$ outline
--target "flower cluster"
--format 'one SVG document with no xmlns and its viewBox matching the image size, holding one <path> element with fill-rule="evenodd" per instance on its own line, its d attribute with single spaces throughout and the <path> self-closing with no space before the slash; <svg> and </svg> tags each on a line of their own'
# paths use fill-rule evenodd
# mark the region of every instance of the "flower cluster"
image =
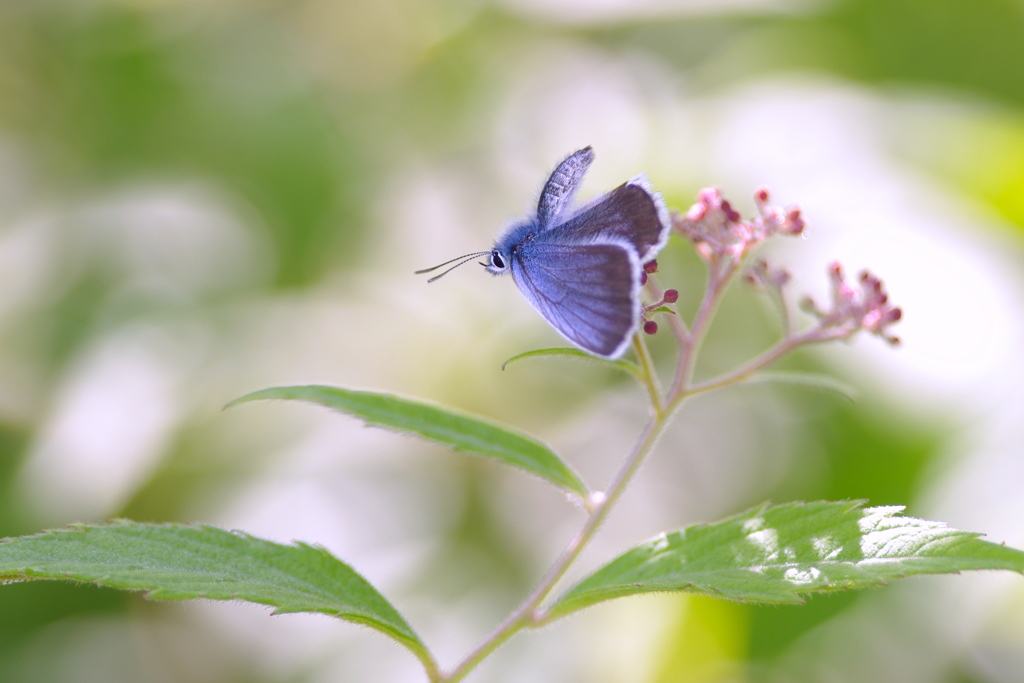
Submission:
<svg viewBox="0 0 1024 683">
<path fill-rule="evenodd" d="M 887 293 L 881 280 L 867 271 L 861 272 L 856 282 L 851 284 L 846 281 L 842 267 L 837 261 L 830 265 L 829 272 L 832 291 L 832 304 L 829 310 L 820 309 L 809 297 L 803 300 L 802 307 L 818 318 L 820 328 L 840 331 L 849 335 L 861 329 L 867 330 L 894 345 L 899 344 L 899 338 L 889 333 L 888 328 L 902 318 L 901 308 L 890 305 Z"/>
<path fill-rule="evenodd" d="M 717 188 L 707 188 L 699 192 L 698 200 L 685 215 L 673 214 L 671 228 L 694 244 L 696 251 L 709 266 L 711 291 L 716 291 L 736 273 L 746 257 L 768 239 L 777 235 L 801 235 L 806 227 L 800 209 L 795 207 L 782 208 L 769 205 L 769 192 L 763 188 L 756 190 L 754 197 L 758 215 L 751 220 L 744 220 Z M 829 310 L 823 310 L 807 297 L 801 307 L 819 319 L 815 329 L 805 333 L 807 340 L 818 341 L 848 337 L 861 329 L 866 330 L 894 345 L 900 341 L 888 329 L 902 317 L 901 309 L 890 304 L 883 284 L 879 278 L 865 271 L 855 283 L 847 283 L 841 265 L 834 262 L 830 267 L 832 301 Z M 773 295 L 782 316 L 787 335 L 793 334 L 785 289 L 791 278 L 787 270 L 771 266 L 766 260 L 758 259 L 743 274 L 743 279 L 755 288 Z M 644 310 L 645 314 L 663 301 Z"/>
<path fill-rule="evenodd" d="M 706 188 L 698 194 L 698 200 L 685 215 L 675 214 L 672 218 L 672 228 L 694 244 L 698 253 L 706 262 L 715 263 L 727 261 L 737 265 L 749 253 L 770 237 L 778 234 L 787 235 L 800 235 L 804 229 L 804 223 L 799 208 L 784 208 L 768 206 L 769 192 L 763 188 L 757 190 L 754 197 L 759 216 L 746 222 L 716 188 Z"/>
</svg>

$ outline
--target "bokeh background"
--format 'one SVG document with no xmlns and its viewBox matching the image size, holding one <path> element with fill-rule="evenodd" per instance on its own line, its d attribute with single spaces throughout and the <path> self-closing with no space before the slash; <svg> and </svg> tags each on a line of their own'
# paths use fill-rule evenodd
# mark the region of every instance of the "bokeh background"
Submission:
<svg viewBox="0 0 1024 683">
<path fill-rule="evenodd" d="M 643 393 L 599 366 L 549 360 L 499 367 L 517 352 L 561 343 L 514 288 L 470 265 L 429 286 L 411 271 L 490 245 L 496 231 L 531 206 L 548 171 L 568 152 L 591 143 L 598 154 L 582 195 L 593 195 L 645 170 L 673 207 L 686 208 L 702 186 L 715 185 L 748 213 L 755 188 L 766 184 L 777 203 L 801 205 L 809 225 L 806 237 L 769 247 L 769 256 L 795 273 L 795 291 L 824 295 L 829 261 L 879 273 L 905 314 L 896 351 L 872 337 L 800 354 L 786 365 L 835 374 L 858 388 L 858 400 L 763 386 L 725 391 L 689 404 L 582 563 L 581 572 L 662 529 L 717 519 L 765 500 L 864 498 L 1024 547 L 1024 3 L 1015 0 L 280 0 L 3 0 L 0 11 L 0 536 L 120 516 L 147 521 L 204 521 L 275 539 L 320 542 L 381 587 L 446 664 L 451 664 L 523 597 L 582 519 L 551 487 L 522 474 L 375 430 L 309 405 L 253 404 L 222 413 L 223 403 L 247 391 L 278 384 L 329 383 L 419 396 L 510 422 L 552 443 L 597 488 L 603 486 L 643 423 Z M 761 607 L 668 595 L 609 603 L 510 642 L 470 680 L 668 683 L 696 681 L 1024 681 L 1024 579 L 991 574 L 911 579 L 880 590 L 813 598 L 806 607 Z M 281 616 L 244 604 L 158 603 L 95 587 L 34 583 L 0 587 L 0 680 L 14 682 L 297 682 L 423 680 L 412 657 L 378 634 L 321 616 Z M 730 368 L 770 342 L 779 329 L 768 303 L 739 288 L 731 293 L 705 351 L 703 373 Z M 692 312 L 703 273 L 685 244 L 674 241 L 664 252 L 661 283 L 681 289 L 680 309 Z M 654 338 L 655 352 L 668 361 L 666 339 Z"/>
</svg>

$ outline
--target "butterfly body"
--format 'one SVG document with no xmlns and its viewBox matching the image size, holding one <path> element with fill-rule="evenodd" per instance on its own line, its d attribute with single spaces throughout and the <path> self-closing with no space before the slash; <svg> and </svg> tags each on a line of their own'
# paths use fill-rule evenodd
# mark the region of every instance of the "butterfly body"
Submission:
<svg viewBox="0 0 1024 683">
<path fill-rule="evenodd" d="M 595 155 L 589 146 L 569 156 L 555 168 L 541 192 L 536 215 L 511 226 L 496 241 L 491 251 L 467 255 L 458 265 L 477 256 L 487 255 L 486 270 L 496 275 L 511 273 L 516 285 L 535 309 L 564 337 L 586 351 L 607 358 L 619 358 L 628 347 L 640 319 L 640 284 L 643 264 L 652 259 L 667 240 L 669 220 L 659 193 L 653 192 L 644 176 L 636 177 L 578 209 L 572 207 L 573 196 Z"/>
</svg>

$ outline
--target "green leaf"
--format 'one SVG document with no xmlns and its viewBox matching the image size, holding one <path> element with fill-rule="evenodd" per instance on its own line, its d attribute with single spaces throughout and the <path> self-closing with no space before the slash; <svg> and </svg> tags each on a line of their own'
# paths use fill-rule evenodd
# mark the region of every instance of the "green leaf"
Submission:
<svg viewBox="0 0 1024 683">
<path fill-rule="evenodd" d="M 559 356 L 589 361 L 597 364 L 601 364 L 633 375 L 638 378 L 643 377 L 640 368 L 634 363 L 623 360 L 610 360 L 598 357 L 576 348 L 548 348 L 534 350 L 515 355 L 504 362 L 501 367 L 504 371 L 507 366 L 522 359 L 546 356 Z"/>
<path fill-rule="evenodd" d="M 800 372 L 774 371 L 758 373 L 744 380 L 743 384 L 772 383 L 779 383 L 818 390 L 837 394 L 851 401 L 855 401 L 857 394 L 856 388 L 849 384 L 823 374 Z"/>
<path fill-rule="evenodd" d="M 674 314 L 676 313 L 672 308 L 663 305 L 646 311 L 645 314 L 649 315 L 657 313 Z"/>
<path fill-rule="evenodd" d="M 120 589 L 146 592 L 147 597 L 160 600 L 208 599 L 215 600 L 241 600 L 275 607 L 274 613 L 314 612 L 330 615 L 377 629 L 409 648 L 424 662 L 430 661 L 426 647 L 394 607 L 357 572 L 321 547 L 304 544 L 284 545 L 205 525 L 147 524 L 118 520 L 104 525 L 77 525 L 34 535 L 0 540 L 0 582 L 48 579 L 80 581 Z"/>
<path fill-rule="evenodd" d="M 942 523 L 900 516 L 903 507 L 861 508 L 862 503 L 846 501 L 766 505 L 725 520 L 660 535 L 623 554 L 570 589 L 549 610 L 552 619 L 608 599 L 651 592 L 688 591 L 730 599 L 782 603 L 799 603 L 807 593 L 885 585 L 889 580 L 917 574 L 938 574 L 983 569 L 1005 569 L 1024 573 L 1024 551 L 980 540 L 978 534 L 950 529 Z"/>
<path fill-rule="evenodd" d="M 450 447 L 458 451 L 495 458 L 507 464 L 517 467 L 586 498 L 588 494 L 586 487 L 575 472 L 543 443 L 511 428 L 484 419 L 432 404 L 381 393 L 358 391 L 326 386 L 312 385 L 270 388 L 248 394 L 232 401 L 226 407 L 257 400 L 276 399 L 308 401 L 363 419 L 368 424 L 415 435 Z"/>
</svg>

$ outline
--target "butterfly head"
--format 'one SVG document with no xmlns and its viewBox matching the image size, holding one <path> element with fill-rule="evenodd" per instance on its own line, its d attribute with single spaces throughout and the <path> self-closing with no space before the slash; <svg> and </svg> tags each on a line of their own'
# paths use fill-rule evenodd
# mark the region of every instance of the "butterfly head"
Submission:
<svg viewBox="0 0 1024 683">
<path fill-rule="evenodd" d="M 487 262 L 482 263 L 488 272 L 497 275 L 504 274 L 509 269 L 510 255 L 507 251 L 495 247 L 489 254 Z"/>
<path fill-rule="evenodd" d="M 534 239 L 539 230 L 535 220 L 528 220 L 513 225 L 504 231 L 496 240 L 492 249 L 489 253 L 487 262 L 483 263 L 487 271 L 495 275 L 500 275 L 508 272 L 515 253 L 527 243 Z"/>
</svg>

